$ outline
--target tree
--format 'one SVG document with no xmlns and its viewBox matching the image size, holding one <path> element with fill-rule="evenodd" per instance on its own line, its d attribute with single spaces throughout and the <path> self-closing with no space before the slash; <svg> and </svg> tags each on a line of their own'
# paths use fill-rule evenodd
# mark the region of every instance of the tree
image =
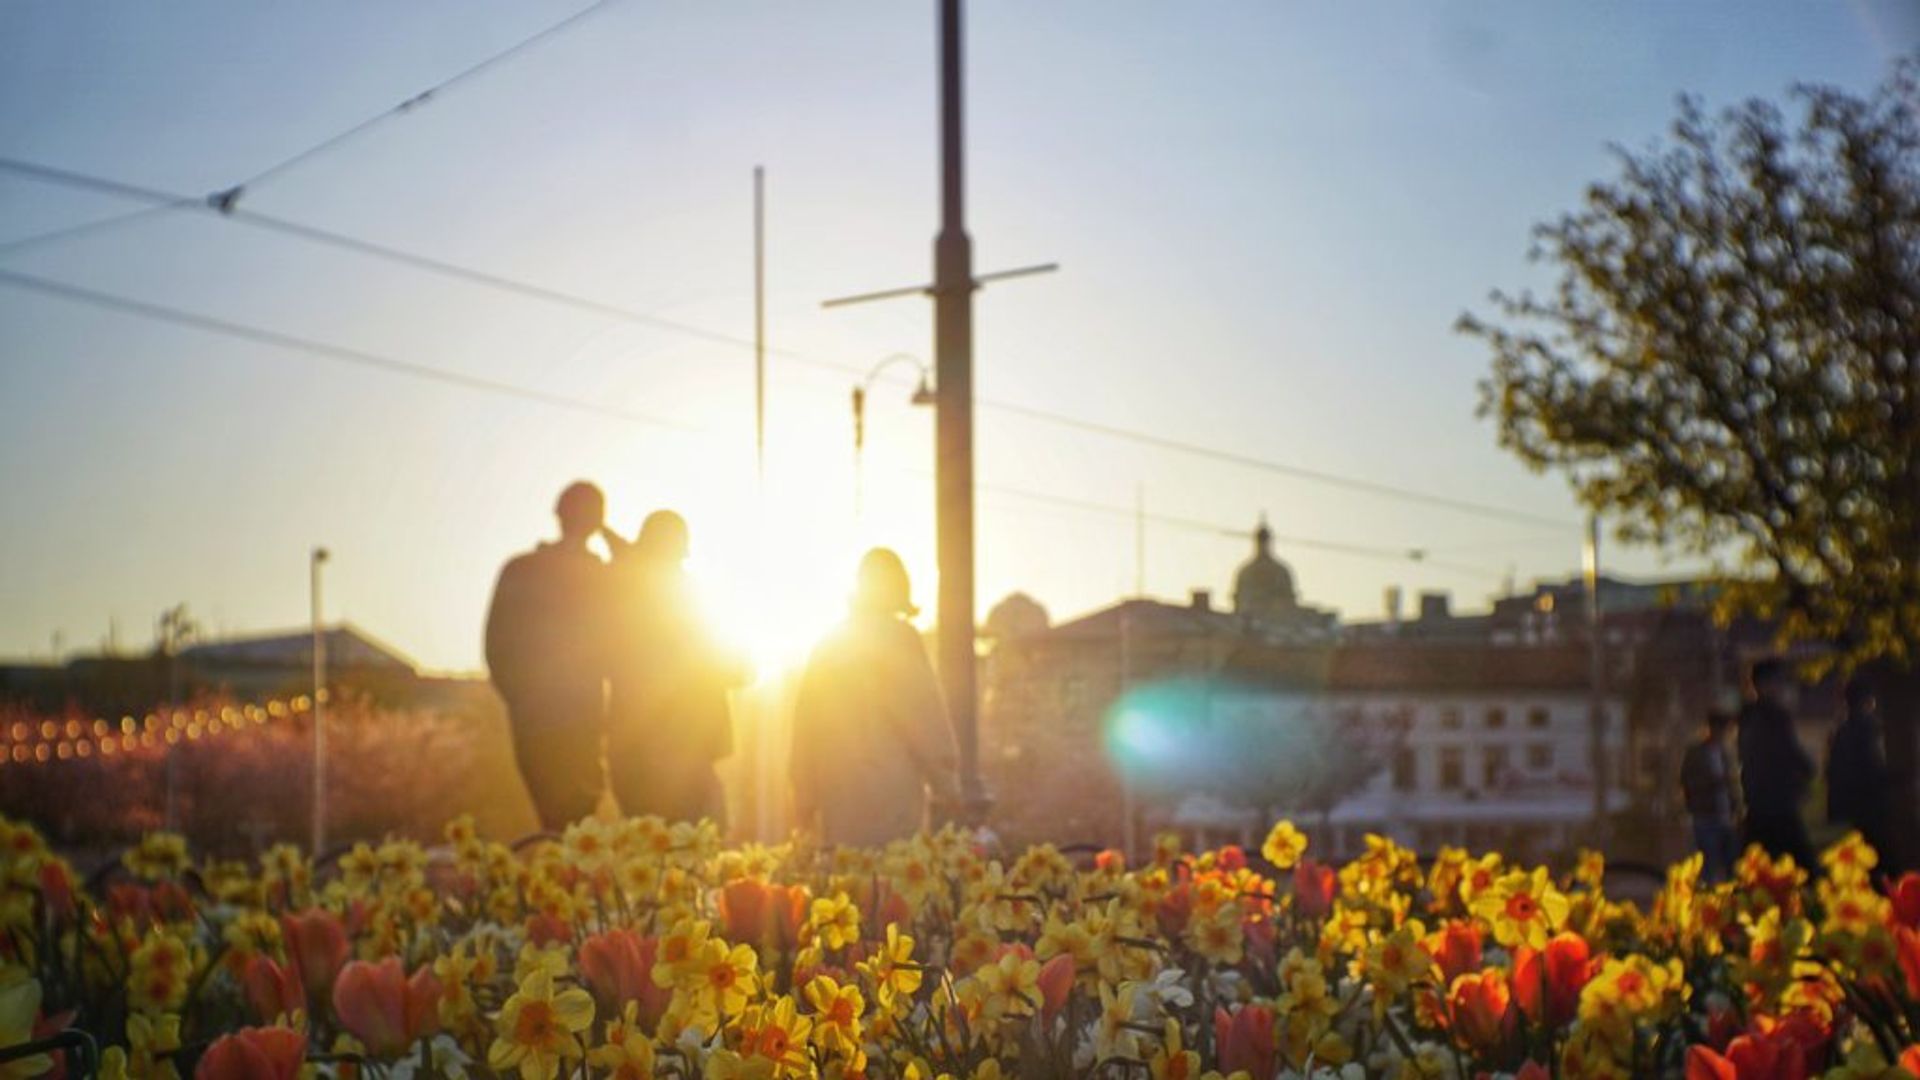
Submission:
<svg viewBox="0 0 1920 1080">
<path fill-rule="evenodd" d="M 1867 98 L 1817 86 L 1794 89 L 1795 120 L 1759 99 L 1710 117 L 1694 99 L 1682 98 L 1669 142 L 1638 153 L 1616 149 L 1620 175 L 1590 187 L 1583 207 L 1535 229 L 1532 257 L 1559 268 L 1551 295 L 1494 293 L 1497 321 L 1463 315 L 1459 328 L 1486 341 L 1493 355 L 1492 375 L 1482 386 L 1482 412 L 1497 417 L 1500 443 L 1535 469 L 1564 468 L 1582 502 L 1616 520 L 1621 537 L 1738 561 L 1740 571 L 1725 584 L 1724 607 L 1775 619 L 1783 640 L 1831 642 L 1834 660 L 1848 667 L 1874 661 L 1899 673 L 1888 699 L 1911 714 L 1920 634 L 1920 123 L 1916 119 L 1916 61 L 1909 60 Z M 1888 725 L 1889 748 L 1906 781 L 1899 802 L 1911 821 L 1914 727 L 1909 714 Z"/>
</svg>

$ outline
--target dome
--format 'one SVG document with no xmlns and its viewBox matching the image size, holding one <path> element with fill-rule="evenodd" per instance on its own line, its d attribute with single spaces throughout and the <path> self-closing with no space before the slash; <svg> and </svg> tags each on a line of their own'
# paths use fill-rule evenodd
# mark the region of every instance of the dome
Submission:
<svg viewBox="0 0 1920 1080">
<path fill-rule="evenodd" d="M 1288 615 L 1298 610 L 1298 598 L 1291 570 L 1271 553 L 1272 533 L 1263 517 L 1254 535 L 1256 553 L 1237 571 L 1234 587 L 1234 609 L 1236 614 L 1258 619 Z"/>
<path fill-rule="evenodd" d="M 1049 629 L 1050 617 L 1042 605 L 1026 594 L 1015 592 L 995 605 L 985 620 L 984 635 L 997 642 L 1009 641 Z"/>
</svg>

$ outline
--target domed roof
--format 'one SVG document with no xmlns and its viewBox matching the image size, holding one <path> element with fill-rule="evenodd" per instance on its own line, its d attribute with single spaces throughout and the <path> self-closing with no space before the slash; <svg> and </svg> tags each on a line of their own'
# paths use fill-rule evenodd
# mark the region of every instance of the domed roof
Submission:
<svg viewBox="0 0 1920 1080">
<path fill-rule="evenodd" d="M 1237 571 L 1234 587 L 1234 609 L 1236 614 L 1258 618 L 1281 616 L 1298 610 L 1298 599 L 1292 571 L 1273 555 L 1271 549 L 1273 535 L 1263 515 L 1255 534 L 1255 554 Z"/>
</svg>

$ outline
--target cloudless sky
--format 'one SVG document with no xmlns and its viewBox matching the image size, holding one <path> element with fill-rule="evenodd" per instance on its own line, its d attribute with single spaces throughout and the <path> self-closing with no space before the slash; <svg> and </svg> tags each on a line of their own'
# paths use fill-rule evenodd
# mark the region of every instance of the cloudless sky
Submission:
<svg viewBox="0 0 1920 1080">
<path fill-rule="evenodd" d="M 1561 577 L 1578 566 L 1578 514 L 1560 477 L 1529 475 L 1474 415 L 1486 351 L 1449 327 L 1492 288 L 1542 280 L 1525 261 L 1528 230 L 1612 171 L 1606 144 L 1644 145 L 1664 131 L 1680 91 L 1719 105 L 1811 80 L 1865 90 L 1920 41 L 1920 22 L 1901 0 L 1662 3 L 1415 2 L 1338 4 L 982 0 L 969 7 L 969 214 L 981 271 L 1058 259 L 1061 273 L 987 287 L 976 300 L 977 389 L 983 397 L 1564 520 L 1565 530 L 1451 512 L 1141 447 L 982 409 L 977 458 L 981 482 L 1249 530 L 1263 511 L 1283 537 L 1433 552 L 1446 568 L 1279 544 L 1308 601 L 1373 618 L 1385 585 L 1447 590 L 1471 608 L 1514 578 Z M 0 655 L 95 648 L 115 620 L 127 647 L 146 643 L 157 611 L 184 600 L 212 631 L 295 627 L 307 618 L 307 551 L 329 545 L 328 607 L 438 669 L 478 666 L 480 621 L 497 564 L 551 532 L 552 496 L 576 475 L 600 480 L 624 531 L 663 504 L 687 511 L 703 577 L 734 620 L 825 621 L 843 594 L 859 542 L 901 546 L 931 601 L 931 417 L 887 384 L 871 400 L 863 518 L 856 525 L 847 375 L 771 361 L 769 508 L 753 502 L 751 354 L 737 347 L 597 317 L 299 243 L 198 212 L 175 212 L 0 256 L 0 267 L 668 419 L 692 431 L 655 428 L 373 371 L 0 288 Z M 752 333 L 750 169 L 769 169 L 769 326 L 774 346 L 859 367 L 901 351 L 931 360 L 929 306 L 919 298 L 824 312 L 821 299 L 926 279 L 937 210 L 934 15 L 931 2 L 615 3 L 564 33 L 246 192 L 244 206 L 746 338 Z M 581 5 L 473 0 L 308 4 L 17 0 L 0 7 L 0 154 L 196 195 L 230 186 L 563 18 Z M 1017 587 L 1067 616 L 1133 591 L 1138 565 L 1133 520 L 982 491 L 979 564 L 982 608 Z M 1145 532 L 1147 592 L 1225 591 L 1250 541 L 1153 523 Z M 136 204 L 0 175 L 0 242 L 124 211 Z M 1650 551 L 1609 551 L 1609 568 L 1643 576 L 1689 570 Z"/>
</svg>

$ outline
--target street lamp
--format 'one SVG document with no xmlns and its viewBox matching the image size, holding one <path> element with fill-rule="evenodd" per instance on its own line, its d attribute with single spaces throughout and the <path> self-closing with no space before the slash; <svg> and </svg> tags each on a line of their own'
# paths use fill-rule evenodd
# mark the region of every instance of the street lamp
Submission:
<svg viewBox="0 0 1920 1080">
<path fill-rule="evenodd" d="M 326 790 L 325 759 L 326 751 L 324 702 L 326 671 L 325 642 L 321 600 L 322 568 L 330 556 L 325 546 L 312 548 L 310 563 L 310 597 L 312 632 L 312 661 L 313 777 L 310 857 L 316 861 L 321 858 L 326 837 Z"/>
<path fill-rule="evenodd" d="M 855 500 L 856 520 L 864 515 L 864 474 L 863 455 L 865 436 L 864 410 L 867 393 L 883 374 L 895 365 L 902 364 L 910 365 L 918 371 L 919 379 L 909 401 L 914 406 L 928 406 L 936 404 L 938 398 L 929 383 L 931 373 L 923 361 L 908 353 L 894 353 L 882 359 L 852 390 L 852 403 L 854 430 Z"/>
</svg>

